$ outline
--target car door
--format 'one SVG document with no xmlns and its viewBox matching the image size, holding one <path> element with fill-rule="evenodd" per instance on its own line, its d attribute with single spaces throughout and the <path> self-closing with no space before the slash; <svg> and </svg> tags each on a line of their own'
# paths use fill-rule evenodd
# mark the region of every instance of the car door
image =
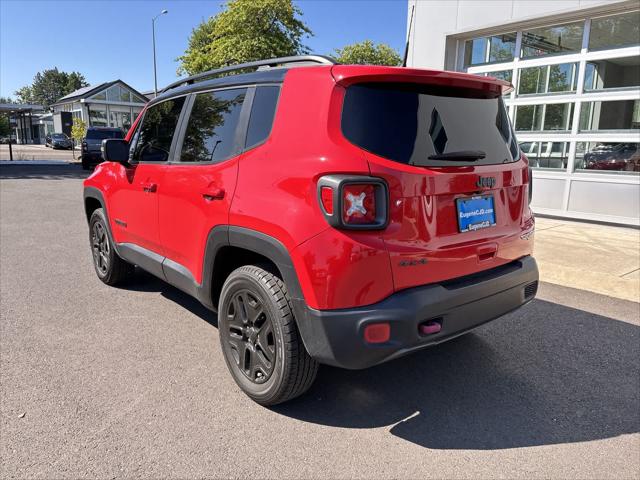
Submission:
<svg viewBox="0 0 640 480">
<path fill-rule="evenodd" d="M 151 106 L 147 109 L 132 138 L 130 149 L 130 166 L 121 168 L 115 190 L 110 196 L 110 214 L 113 231 L 117 242 L 137 247 L 138 252 L 143 249 L 142 254 L 153 253 L 163 257 L 163 250 L 160 242 L 158 224 L 158 193 L 164 188 L 162 184 L 166 166 L 170 158 L 178 122 L 186 97 L 178 97 Z"/>
<path fill-rule="evenodd" d="M 190 113 L 185 113 L 175 162 L 168 165 L 163 180 L 163 189 L 158 192 L 160 236 L 166 258 L 164 268 L 167 279 L 174 284 L 187 280 L 201 283 L 203 256 L 208 234 L 217 225 L 227 225 L 229 211 L 235 188 L 238 171 L 238 163 L 244 140 L 243 135 L 248 117 L 248 88 L 230 88 L 222 90 L 205 92 L 192 95 L 188 109 Z"/>
</svg>

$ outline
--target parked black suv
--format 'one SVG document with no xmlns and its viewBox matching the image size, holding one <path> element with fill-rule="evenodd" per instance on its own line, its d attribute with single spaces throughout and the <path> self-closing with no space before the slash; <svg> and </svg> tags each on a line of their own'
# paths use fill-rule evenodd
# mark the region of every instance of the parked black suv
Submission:
<svg viewBox="0 0 640 480">
<path fill-rule="evenodd" d="M 89 127 L 82 142 L 82 155 L 81 159 L 83 169 L 88 170 L 92 168 L 103 161 L 101 150 L 102 141 L 105 139 L 120 139 L 124 138 L 124 133 L 120 128 L 108 127 Z"/>
</svg>

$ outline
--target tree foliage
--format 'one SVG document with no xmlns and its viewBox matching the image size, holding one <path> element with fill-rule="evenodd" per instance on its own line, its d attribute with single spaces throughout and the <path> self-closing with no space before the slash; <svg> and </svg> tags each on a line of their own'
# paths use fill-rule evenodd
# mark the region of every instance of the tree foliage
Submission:
<svg viewBox="0 0 640 480">
<path fill-rule="evenodd" d="M 233 64 L 270 58 L 308 53 L 308 49 L 301 43 L 304 37 L 312 34 L 311 30 L 299 18 L 302 14 L 301 10 L 292 4 L 292 0 L 228 0 L 224 10 L 201 24 L 192 31 L 188 47 L 184 54 L 177 59 L 181 62 L 177 73 L 190 75 Z"/>
<path fill-rule="evenodd" d="M 9 97 L 1 97 L 0 95 L 0 104 L 15 104 L 16 102 L 15 100 Z"/>
<path fill-rule="evenodd" d="M 0 114 L 0 137 L 7 137 L 11 135 L 12 131 L 10 124 L 8 115 L 4 114 Z"/>
<path fill-rule="evenodd" d="M 77 72 L 70 73 L 59 71 L 56 66 L 55 68 L 42 71 L 36 74 L 31 85 L 23 87 L 15 92 L 16 95 L 21 103 L 26 103 L 41 104 L 46 108 L 64 96 L 78 89 L 88 85 L 83 75 Z"/>
<path fill-rule="evenodd" d="M 382 43 L 376 44 L 370 40 L 365 41 L 352 44 L 335 50 L 334 55 L 339 62 L 345 64 L 358 64 L 373 65 L 396 66 L 402 64 L 402 59 L 398 53 L 391 47 Z"/>
<path fill-rule="evenodd" d="M 85 121 L 78 117 L 74 117 L 72 126 L 71 131 L 71 136 L 75 141 L 76 143 L 80 143 L 86 134 L 87 126 Z"/>
</svg>

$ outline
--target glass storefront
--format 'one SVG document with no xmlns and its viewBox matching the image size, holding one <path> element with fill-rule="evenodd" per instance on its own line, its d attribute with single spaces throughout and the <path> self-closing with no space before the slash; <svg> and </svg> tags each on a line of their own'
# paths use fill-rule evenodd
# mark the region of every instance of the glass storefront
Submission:
<svg viewBox="0 0 640 480">
<path fill-rule="evenodd" d="M 640 11 L 588 17 L 581 20 L 559 21 L 555 24 L 528 27 L 520 30 L 467 39 L 459 43 L 461 51 L 459 68 L 471 73 L 505 79 L 515 84 L 515 90 L 504 97 L 522 149 L 534 168 L 568 174 L 621 174 L 640 175 L 638 145 L 640 136 Z"/>
</svg>

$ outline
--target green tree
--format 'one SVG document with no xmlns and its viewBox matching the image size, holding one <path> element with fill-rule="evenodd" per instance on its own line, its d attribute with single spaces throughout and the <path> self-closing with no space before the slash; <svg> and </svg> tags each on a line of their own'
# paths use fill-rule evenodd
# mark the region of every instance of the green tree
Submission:
<svg viewBox="0 0 640 480">
<path fill-rule="evenodd" d="M 303 14 L 300 9 L 292 4 L 292 0 L 228 0 L 224 10 L 200 25 L 193 30 L 185 53 L 177 59 L 180 63 L 177 73 L 190 75 L 233 64 L 270 58 L 308 53 L 308 49 L 302 44 L 302 39 L 312 33 L 299 17 Z"/>
<path fill-rule="evenodd" d="M 340 49 L 334 50 L 334 55 L 339 62 L 345 64 L 360 64 L 373 65 L 398 66 L 402 63 L 402 59 L 398 53 L 392 48 L 384 43 L 376 44 L 370 40 L 365 41 L 348 45 Z"/>
<path fill-rule="evenodd" d="M 73 156 L 75 159 L 75 145 L 80 144 L 85 136 L 87 128 L 86 122 L 84 122 L 81 118 L 77 117 L 73 117 L 73 122 L 71 130 L 71 136 L 74 143 Z"/>
<path fill-rule="evenodd" d="M 12 131 L 10 124 L 8 115 L 2 114 L 0 114 L 0 138 L 3 137 L 7 137 L 11 135 Z"/>
<path fill-rule="evenodd" d="M 21 103 L 28 103 L 41 104 L 46 108 L 64 96 L 78 89 L 88 85 L 83 75 L 77 72 L 70 73 L 59 71 L 56 66 L 55 68 L 42 71 L 37 73 L 33 80 L 32 85 L 23 87 L 15 92 Z"/>
<path fill-rule="evenodd" d="M 15 104 L 16 102 L 15 100 L 9 97 L 1 97 L 0 95 L 0 104 Z"/>
</svg>

